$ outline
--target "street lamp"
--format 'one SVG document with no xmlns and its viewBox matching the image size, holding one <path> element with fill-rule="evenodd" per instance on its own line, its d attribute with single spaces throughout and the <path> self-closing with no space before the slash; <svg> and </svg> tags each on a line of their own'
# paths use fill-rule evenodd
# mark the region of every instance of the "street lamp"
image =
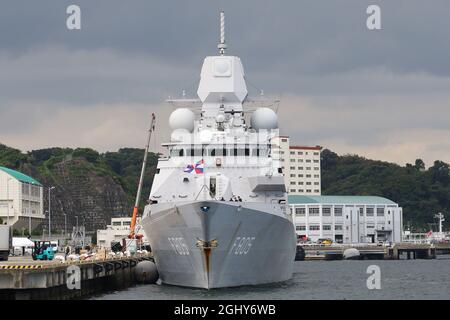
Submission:
<svg viewBox="0 0 450 320">
<path fill-rule="evenodd" d="M 55 187 L 51 187 L 47 188 L 49 189 L 49 199 L 48 197 L 49 203 L 48 205 L 49 207 L 48 211 L 49 215 L 49 239 L 51 236 L 51 190 L 55 189 Z"/>
<path fill-rule="evenodd" d="M 67 237 L 67 214 L 64 213 L 63 216 L 64 214 L 64 237 Z"/>
</svg>

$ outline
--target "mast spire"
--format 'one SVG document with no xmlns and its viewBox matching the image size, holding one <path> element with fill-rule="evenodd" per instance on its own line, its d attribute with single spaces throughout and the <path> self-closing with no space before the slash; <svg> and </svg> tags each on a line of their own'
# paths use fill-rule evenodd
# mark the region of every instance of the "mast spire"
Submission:
<svg viewBox="0 0 450 320">
<path fill-rule="evenodd" d="M 225 20 L 224 11 L 221 11 L 220 14 L 220 41 L 218 45 L 218 47 L 220 55 L 224 55 L 227 48 L 227 46 L 225 42 Z"/>
</svg>

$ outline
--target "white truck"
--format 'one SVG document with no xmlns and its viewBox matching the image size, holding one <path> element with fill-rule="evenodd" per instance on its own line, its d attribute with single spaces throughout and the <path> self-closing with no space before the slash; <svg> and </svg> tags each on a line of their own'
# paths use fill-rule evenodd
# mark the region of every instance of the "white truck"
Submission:
<svg viewBox="0 0 450 320">
<path fill-rule="evenodd" d="M 12 231 L 10 226 L 6 225 L 0 225 L 0 261 L 7 261 L 9 256 L 10 250 L 12 246 Z"/>
</svg>

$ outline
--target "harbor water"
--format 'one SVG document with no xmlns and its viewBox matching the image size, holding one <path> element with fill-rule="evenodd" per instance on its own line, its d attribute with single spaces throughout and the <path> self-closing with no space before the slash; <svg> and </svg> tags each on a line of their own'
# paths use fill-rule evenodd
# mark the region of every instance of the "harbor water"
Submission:
<svg viewBox="0 0 450 320">
<path fill-rule="evenodd" d="M 439 258 L 431 260 L 382 260 L 360 261 L 299 261 L 295 263 L 295 273 L 292 279 L 286 282 L 268 285 L 240 287 L 209 290 L 185 288 L 166 285 L 138 285 L 123 291 L 112 292 L 91 298 L 93 299 L 141 300 L 150 299 L 160 300 L 179 299 L 260 299 L 264 300 L 275 299 L 293 299 L 297 300 L 314 299 L 423 299 L 450 299 L 450 261 L 449 256 L 439 256 Z M 381 289 L 367 289 L 367 278 L 372 275 L 367 273 L 367 268 L 372 265 L 379 266 L 381 273 Z"/>
</svg>

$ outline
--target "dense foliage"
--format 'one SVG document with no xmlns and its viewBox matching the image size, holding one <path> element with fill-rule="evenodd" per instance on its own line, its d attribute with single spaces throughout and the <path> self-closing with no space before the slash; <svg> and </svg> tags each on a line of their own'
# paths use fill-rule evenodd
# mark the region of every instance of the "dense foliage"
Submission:
<svg viewBox="0 0 450 320">
<path fill-rule="evenodd" d="M 436 161 L 427 170 L 424 163 L 421 159 L 417 159 L 414 164 L 408 164 L 404 166 L 386 162 L 370 160 L 356 155 L 349 155 L 339 156 L 326 148 L 321 154 L 322 176 L 322 194 L 337 195 L 376 195 L 388 198 L 398 203 L 403 209 L 405 226 L 410 224 L 417 230 L 429 230 L 431 223 L 436 223 L 434 215 L 440 212 L 446 214 L 450 208 L 450 165 L 441 161 Z"/>
<path fill-rule="evenodd" d="M 415 229 L 424 231 L 429 229 L 431 223 L 435 223 L 434 214 L 441 212 L 445 214 L 450 211 L 450 165 L 441 161 L 436 161 L 427 170 L 423 161 L 418 158 L 415 163 L 404 166 L 386 162 L 370 160 L 356 155 L 348 155 L 340 156 L 326 148 L 322 153 L 322 194 L 339 195 L 376 195 L 388 198 L 398 203 L 403 207 L 405 225 L 411 224 Z M 97 174 L 110 176 L 123 187 L 129 198 L 130 205 L 133 205 L 142 164 L 143 154 L 143 149 L 127 148 L 120 149 L 116 152 L 108 152 L 101 154 L 94 150 L 87 148 L 52 148 L 36 150 L 26 153 L 0 144 L 0 166 L 4 166 L 24 172 L 36 172 L 52 181 L 57 179 L 50 169 L 60 162 L 80 158 L 86 160 L 86 165 Z M 148 196 L 156 168 L 158 154 L 149 153 L 148 161 L 142 194 L 144 200 Z M 142 201 L 141 205 L 146 204 Z"/>
<path fill-rule="evenodd" d="M 89 148 L 79 148 L 75 149 L 67 148 L 50 148 L 31 151 L 27 153 L 23 153 L 19 150 L 0 144 L 0 165 L 25 172 L 39 172 L 39 176 L 43 176 L 47 178 L 46 180 L 57 180 L 51 170 L 55 165 L 61 162 L 78 158 L 86 160 L 90 170 L 92 170 L 100 175 L 108 175 L 121 185 L 128 196 L 131 204 L 134 202 L 141 169 L 144 152 L 144 149 L 126 148 L 121 149 L 116 152 L 108 152 L 101 154 L 96 151 Z M 156 167 L 158 155 L 153 153 L 149 153 L 142 194 L 142 199 L 146 198 L 149 193 Z M 80 170 L 83 168 L 81 164 L 76 168 Z M 140 203 L 144 205 L 145 201 Z"/>
</svg>

